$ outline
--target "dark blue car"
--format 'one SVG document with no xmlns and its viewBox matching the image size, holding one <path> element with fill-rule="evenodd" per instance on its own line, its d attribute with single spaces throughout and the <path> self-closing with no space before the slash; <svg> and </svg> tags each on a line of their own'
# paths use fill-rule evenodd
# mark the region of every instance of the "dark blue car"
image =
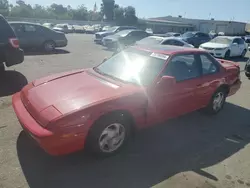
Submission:
<svg viewBox="0 0 250 188">
<path fill-rule="evenodd" d="M 112 35 L 120 31 L 124 30 L 133 29 L 137 29 L 136 27 L 130 26 L 115 26 L 113 27 L 112 27 L 108 30 L 106 31 L 98 32 L 95 34 L 95 38 L 94 40 L 95 42 L 100 44 L 101 42 L 102 44 L 102 39 L 107 36 Z"/>
<path fill-rule="evenodd" d="M 191 32 L 187 32 L 182 35 L 181 38 L 185 41 L 197 48 L 201 45 L 199 44 L 205 43 L 211 40 L 211 37 L 207 34 L 202 32 L 196 31 L 189 31 Z"/>
</svg>

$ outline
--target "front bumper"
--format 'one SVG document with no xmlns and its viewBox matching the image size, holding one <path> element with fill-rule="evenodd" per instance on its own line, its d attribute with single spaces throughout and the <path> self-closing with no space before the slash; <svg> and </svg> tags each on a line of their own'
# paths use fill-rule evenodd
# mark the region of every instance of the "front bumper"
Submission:
<svg viewBox="0 0 250 188">
<path fill-rule="evenodd" d="M 206 51 L 215 57 L 222 58 L 226 57 L 225 56 L 226 50 L 216 50 L 214 49 L 210 50 L 202 48 L 198 48 Z"/>
<path fill-rule="evenodd" d="M 66 47 L 68 43 L 68 41 L 66 40 L 57 40 L 56 43 L 56 47 Z"/>
<path fill-rule="evenodd" d="M 82 134 L 78 134 L 74 133 L 74 134 L 63 131 L 58 131 L 58 133 L 53 132 L 43 127 L 39 124 L 37 122 L 30 114 L 26 109 L 21 100 L 20 93 L 17 93 L 13 95 L 12 99 L 12 103 L 14 110 L 21 125 L 25 132 L 29 134 L 38 144 L 41 148 L 45 150 L 48 154 L 53 155 L 62 155 L 71 153 L 80 150 L 84 148 L 84 143 L 86 136 L 87 132 Z"/>
</svg>

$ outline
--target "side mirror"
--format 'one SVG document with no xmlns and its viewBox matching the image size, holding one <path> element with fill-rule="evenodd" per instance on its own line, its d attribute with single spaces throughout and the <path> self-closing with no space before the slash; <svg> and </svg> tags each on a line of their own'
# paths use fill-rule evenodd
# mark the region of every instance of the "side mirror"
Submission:
<svg viewBox="0 0 250 188">
<path fill-rule="evenodd" d="M 169 76 L 163 76 L 158 83 L 158 87 L 162 89 L 167 89 L 171 88 L 176 84 L 176 80 L 175 77 Z"/>
<path fill-rule="evenodd" d="M 233 43 L 233 46 L 237 46 L 238 44 L 237 43 Z"/>
</svg>

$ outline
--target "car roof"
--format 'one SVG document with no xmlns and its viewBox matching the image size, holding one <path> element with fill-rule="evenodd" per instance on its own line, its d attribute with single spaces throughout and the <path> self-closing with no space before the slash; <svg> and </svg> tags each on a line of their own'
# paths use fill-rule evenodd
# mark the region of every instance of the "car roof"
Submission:
<svg viewBox="0 0 250 188">
<path fill-rule="evenodd" d="M 145 32 L 145 31 L 137 29 L 126 29 L 119 32 L 127 31 L 129 32 L 136 31 L 141 31 Z"/>
<path fill-rule="evenodd" d="M 41 24 L 29 22 L 15 21 L 10 21 L 9 24 L 25 24 L 36 25 L 41 26 Z"/>
<path fill-rule="evenodd" d="M 218 36 L 215 38 L 224 38 L 231 39 L 232 40 L 237 38 L 241 38 L 242 37 L 234 36 Z"/>
<path fill-rule="evenodd" d="M 171 45 L 151 45 L 147 46 L 133 46 L 133 48 L 134 48 L 145 51 L 149 51 L 151 52 L 169 55 L 172 55 L 177 53 L 188 52 L 192 53 L 193 52 L 200 52 L 207 53 L 203 50 L 202 50 L 195 48 L 183 47 Z"/>
</svg>

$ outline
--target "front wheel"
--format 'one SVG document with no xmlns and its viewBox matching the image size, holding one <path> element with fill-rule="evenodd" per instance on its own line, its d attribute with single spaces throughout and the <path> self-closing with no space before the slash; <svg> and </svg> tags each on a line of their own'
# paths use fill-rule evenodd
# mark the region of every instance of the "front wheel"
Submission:
<svg viewBox="0 0 250 188">
<path fill-rule="evenodd" d="M 225 54 L 224 58 L 227 59 L 231 58 L 230 57 L 230 51 L 228 50 Z"/>
<path fill-rule="evenodd" d="M 245 76 L 249 78 L 250 80 L 250 73 L 245 72 Z"/>
<path fill-rule="evenodd" d="M 115 114 L 117 115 L 113 115 L 101 118 L 100 120 L 95 123 L 91 129 L 87 139 L 87 148 L 89 149 L 96 154 L 100 156 L 110 156 L 118 152 L 125 144 L 129 138 L 130 136 L 130 126 L 129 122 L 123 114 Z"/>
<path fill-rule="evenodd" d="M 55 43 L 52 41 L 47 41 L 43 44 L 43 48 L 45 52 L 52 52 L 55 48 Z"/>
<path fill-rule="evenodd" d="M 244 49 L 241 55 L 242 58 L 244 58 L 247 52 L 247 51 L 248 50 Z"/>
<path fill-rule="evenodd" d="M 220 89 L 216 91 L 213 95 L 211 99 L 209 104 L 208 105 L 205 110 L 208 114 L 216 114 L 223 109 L 225 102 L 227 94 L 225 90 L 224 89 Z"/>
</svg>

